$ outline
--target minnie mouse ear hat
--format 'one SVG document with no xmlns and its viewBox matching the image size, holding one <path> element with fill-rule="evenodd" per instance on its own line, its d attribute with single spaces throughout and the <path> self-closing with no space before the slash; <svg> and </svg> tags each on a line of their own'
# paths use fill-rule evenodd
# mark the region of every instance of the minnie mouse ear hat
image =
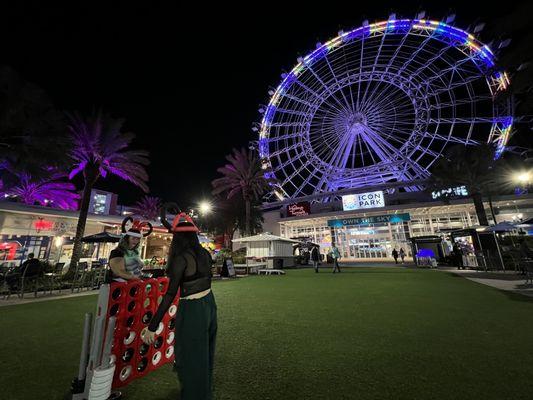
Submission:
<svg viewBox="0 0 533 400">
<path fill-rule="evenodd" d="M 185 232 L 194 232 L 198 234 L 199 230 L 189 215 L 181 211 L 176 203 L 165 203 L 161 209 L 161 221 L 163 225 L 167 228 L 170 233 Z M 166 218 L 167 211 L 176 214 L 171 224 Z"/>
<path fill-rule="evenodd" d="M 141 238 L 149 236 L 153 232 L 153 228 L 150 222 L 144 221 L 135 220 L 129 216 L 123 220 L 122 225 L 122 233 L 126 235 L 134 237 Z M 129 221 L 133 224 L 129 229 L 126 229 L 126 225 Z M 143 229 L 148 229 L 148 232 L 143 233 Z"/>
</svg>

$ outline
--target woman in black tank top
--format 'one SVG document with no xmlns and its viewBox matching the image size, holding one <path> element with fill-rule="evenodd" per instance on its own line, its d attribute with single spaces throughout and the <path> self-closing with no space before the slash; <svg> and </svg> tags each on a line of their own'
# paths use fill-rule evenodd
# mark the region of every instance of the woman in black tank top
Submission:
<svg viewBox="0 0 533 400">
<path fill-rule="evenodd" d="M 214 297 L 211 291 L 211 269 L 212 263 L 210 254 L 200 246 L 197 234 L 198 230 L 188 215 L 179 213 L 171 226 L 166 220 L 162 212 L 162 221 L 173 234 L 173 238 L 167 264 L 167 273 L 170 279 L 169 287 L 148 327 L 148 331 L 143 338 L 148 344 L 152 344 L 155 340 L 157 328 L 180 289 L 180 299 L 175 321 L 175 363 L 180 383 L 182 400 L 210 400 L 212 396 L 213 385 L 212 381 L 217 324 L 217 309 Z"/>
</svg>

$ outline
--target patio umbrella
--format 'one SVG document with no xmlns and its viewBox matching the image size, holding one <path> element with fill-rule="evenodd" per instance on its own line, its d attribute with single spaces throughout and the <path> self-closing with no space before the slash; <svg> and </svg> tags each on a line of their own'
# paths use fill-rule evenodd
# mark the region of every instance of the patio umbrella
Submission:
<svg viewBox="0 0 533 400">
<path fill-rule="evenodd" d="M 114 234 L 107 232 L 102 232 L 96 234 L 84 237 L 81 241 L 85 243 L 100 243 L 115 242 L 119 242 L 121 238 L 121 235 Z"/>
<path fill-rule="evenodd" d="M 533 218 L 530 218 L 526 220 L 519 223 L 517 226 L 520 225 L 525 225 L 530 226 L 528 225 L 533 225 Z"/>
<path fill-rule="evenodd" d="M 490 232 L 508 232 L 517 230 L 516 226 L 508 222 L 501 222 L 493 226 L 488 227 L 485 231 Z"/>
</svg>

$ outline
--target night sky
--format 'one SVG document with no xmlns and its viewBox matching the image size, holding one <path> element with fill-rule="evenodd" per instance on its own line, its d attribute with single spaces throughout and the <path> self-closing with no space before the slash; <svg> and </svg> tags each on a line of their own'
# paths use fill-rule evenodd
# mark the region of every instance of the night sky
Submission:
<svg viewBox="0 0 533 400">
<path fill-rule="evenodd" d="M 506 9 L 490 6 L 485 2 L 410 2 L 350 2 L 340 3 L 324 2 L 322 7 L 301 2 L 258 2 L 253 6 L 211 5 L 207 2 L 192 2 L 198 5 L 176 6 L 160 5 L 164 2 L 143 2 L 136 6 L 130 2 L 83 2 L 84 6 L 51 6 L 48 1 L 38 5 L 28 5 L 21 1 L 12 9 L 3 8 L 0 14 L 0 30 L 3 38 L 0 54 L 0 63 L 14 67 L 25 79 L 42 87 L 60 109 L 87 112 L 99 107 L 113 115 L 127 119 L 127 129 L 137 134 L 135 147 L 150 150 L 152 163 L 149 169 L 151 193 L 167 200 L 176 200 L 184 207 L 210 195 L 210 183 L 232 147 L 245 146 L 257 137 L 251 130 L 252 123 L 259 120 L 258 105 L 268 103 L 267 91 L 279 84 L 281 72 L 290 70 L 298 58 L 314 48 L 317 41 L 325 41 L 337 35 L 338 30 L 358 27 L 366 17 L 371 22 L 387 18 L 392 11 L 399 17 L 411 18 L 421 9 L 427 10 L 427 17 L 440 19 L 450 12 L 457 13 L 456 25 L 462 28 L 483 21 L 489 24 L 504 12 L 511 12 L 516 5 L 505 1 Z M 130 204 L 142 195 L 141 191 L 115 180 L 101 181 L 96 186 L 119 192 L 119 203 Z M 479 39 L 489 42 L 482 31 Z"/>
</svg>

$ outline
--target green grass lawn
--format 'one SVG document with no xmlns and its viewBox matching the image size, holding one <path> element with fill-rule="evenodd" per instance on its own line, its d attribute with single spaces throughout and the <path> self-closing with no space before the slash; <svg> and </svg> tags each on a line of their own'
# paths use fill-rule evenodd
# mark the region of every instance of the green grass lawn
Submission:
<svg viewBox="0 0 533 400">
<path fill-rule="evenodd" d="M 219 314 L 219 329 L 215 377 L 216 399 L 530 399 L 533 392 L 533 299 L 503 292 L 439 271 L 392 268 L 353 268 L 334 275 L 324 270 L 318 276 L 311 270 L 288 271 L 286 276 L 261 276 L 213 283 Z M 77 371 L 84 312 L 94 311 L 96 296 L 83 297 L 0 308 L 0 398 L 12 400 L 25 399 L 62 399 Z M 153 399 L 178 399 L 176 378 L 170 366 L 166 366 L 122 390 L 128 400 Z"/>
</svg>

